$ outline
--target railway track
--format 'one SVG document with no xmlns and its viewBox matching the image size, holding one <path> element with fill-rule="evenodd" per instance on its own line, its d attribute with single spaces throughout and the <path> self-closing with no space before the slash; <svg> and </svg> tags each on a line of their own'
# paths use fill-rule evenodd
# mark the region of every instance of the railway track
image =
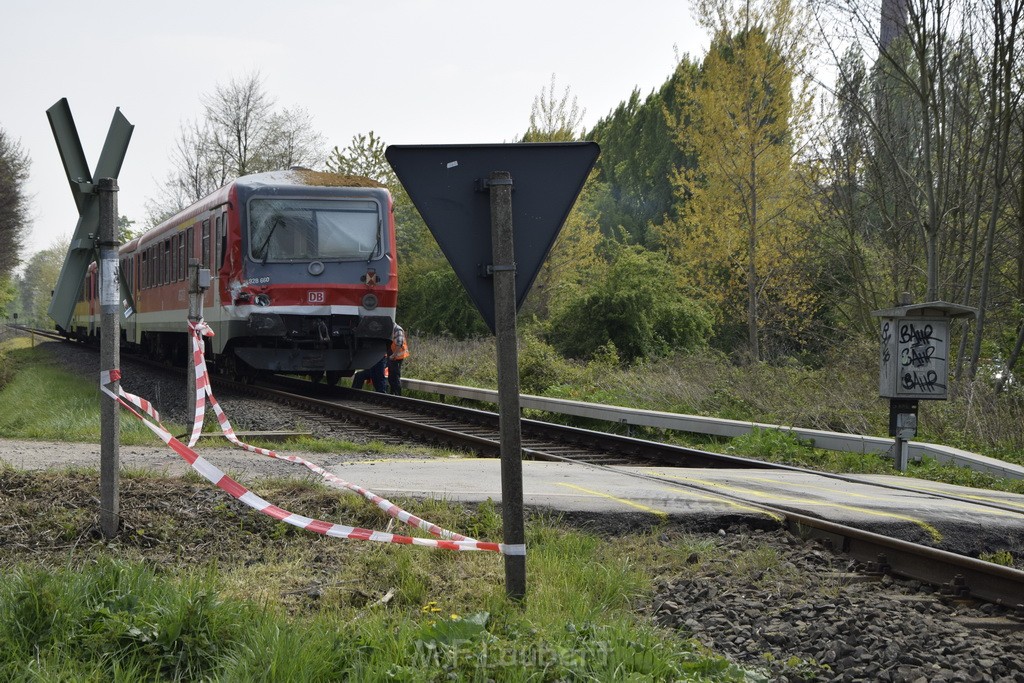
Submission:
<svg viewBox="0 0 1024 683">
<path fill-rule="evenodd" d="M 285 377 L 275 377 L 257 385 L 237 382 L 218 375 L 214 380 L 215 390 L 225 390 L 295 407 L 330 420 L 342 420 L 366 430 L 443 445 L 493 457 L 500 454 L 498 414 L 429 401 L 323 385 Z M 1024 619 L 1024 572 L 1019 570 L 814 517 L 785 506 L 768 506 L 715 490 L 717 496 L 732 499 L 784 519 L 784 526 L 799 537 L 820 539 L 835 550 L 864 563 L 871 572 L 914 579 L 941 587 L 944 592 L 960 599 L 974 598 L 1014 608 Z M 618 476 L 646 478 L 660 486 L 705 490 L 698 485 L 674 482 L 624 469 L 622 465 L 654 465 L 674 467 L 768 469 L 804 473 L 864 484 L 863 479 L 682 447 L 533 420 L 522 419 L 524 458 L 570 462 L 581 466 L 607 468 Z M 950 495 L 928 493 L 959 502 L 996 507 L 1010 514 L 1022 514 L 1020 509 Z M 916 489 L 873 483 L 877 486 L 921 495 Z M 27 330 L 56 340 L 62 336 L 39 330 Z"/>
<path fill-rule="evenodd" d="M 215 383 L 232 391 L 280 402 L 302 409 L 318 412 L 358 424 L 371 425 L 381 430 L 491 457 L 500 456 L 499 417 L 496 413 L 461 406 L 340 387 L 334 387 L 281 377 L 269 378 L 257 385 L 245 384 L 217 377 Z M 526 459 L 583 463 L 593 465 L 660 465 L 664 466 L 760 469 L 790 469 L 783 465 L 606 433 L 536 420 L 522 419 L 522 446 Z"/>
</svg>

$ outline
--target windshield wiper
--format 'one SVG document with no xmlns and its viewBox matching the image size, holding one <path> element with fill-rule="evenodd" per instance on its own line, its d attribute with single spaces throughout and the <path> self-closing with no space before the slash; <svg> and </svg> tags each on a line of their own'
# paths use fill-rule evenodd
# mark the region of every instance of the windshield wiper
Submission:
<svg viewBox="0 0 1024 683">
<path fill-rule="evenodd" d="M 269 243 L 278 225 L 284 223 L 283 219 L 279 216 L 275 218 L 275 219 L 270 228 L 266 237 L 256 252 L 258 256 L 261 252 L 262 254 L 261 266 L 265 264 L 269 256 Z"/>
<path fill-rule="evenodd" d="M 382 234 L 382 222 L 380 218 L 378 218 L 378 222 L 376 228 L 376 241 L 374 247 L 371 251 L 367 261 L 369 264 L 372 260 L 377 251 L 381 248 Z"/>
</svg>

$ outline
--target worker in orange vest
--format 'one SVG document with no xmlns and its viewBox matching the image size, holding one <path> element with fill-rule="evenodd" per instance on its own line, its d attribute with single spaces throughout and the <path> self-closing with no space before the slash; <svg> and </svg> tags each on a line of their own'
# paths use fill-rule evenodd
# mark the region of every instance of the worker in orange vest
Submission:
<svg viewBox="0 0 1024 683">
<path fill-rule="evenodd" d="M 388 345 L 388 351 L 386 371 L 387 380 L 390 388 L 390 393 L 397 396 L 401 396 L 401 367 L 403 362 L 409 355 L 408 345 L 404 329 L 396 323 L 393 329 L 392 338 Z"/>
</svg>

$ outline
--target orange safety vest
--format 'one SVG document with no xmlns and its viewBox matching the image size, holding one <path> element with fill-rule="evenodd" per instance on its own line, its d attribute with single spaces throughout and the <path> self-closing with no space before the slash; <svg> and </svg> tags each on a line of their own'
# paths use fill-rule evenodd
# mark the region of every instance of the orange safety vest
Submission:
<svg viewBox="0 0 1024 683">
<path fill-rule="evenodd" d="M 401 328 L 396 325 L 390 345 L 391 350 L 390 359 L 394 361 L 399 361 L 403 360 L 409 356 L 408 346 L 404 332 Z"/>
</svg>

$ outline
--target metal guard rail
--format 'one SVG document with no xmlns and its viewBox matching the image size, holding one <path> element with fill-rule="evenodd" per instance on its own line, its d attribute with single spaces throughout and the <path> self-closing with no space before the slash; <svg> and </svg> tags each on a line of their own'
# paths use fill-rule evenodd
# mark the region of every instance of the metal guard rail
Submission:
<svg viewBox="0 0 1024 683">
<path fill-rule="evenodd" d="M 647 410 L 528 395 L 520 396 L 521 408 L 570 415 L 614 423 L 666 429 L 731 438 L 748 434 L 756 430 L 774 430 L 791 433 L 821 449 L 846 452 L 884 454 L 892 450 L 894 439 L 842 433 L 796 427 Z M 927 455 L 939 462 L 953 464 L 996 476 L 1024 480 L 1024 467 L 1011 463 L 947 446 L 913 441 L 908 443 L 910 459 L 919 460 Z M 404 388 L 424 393 L 457 397 L 471 400 L 497 404 L 497 391 L 407 378 L 402 378 Z"/>
</svg>

